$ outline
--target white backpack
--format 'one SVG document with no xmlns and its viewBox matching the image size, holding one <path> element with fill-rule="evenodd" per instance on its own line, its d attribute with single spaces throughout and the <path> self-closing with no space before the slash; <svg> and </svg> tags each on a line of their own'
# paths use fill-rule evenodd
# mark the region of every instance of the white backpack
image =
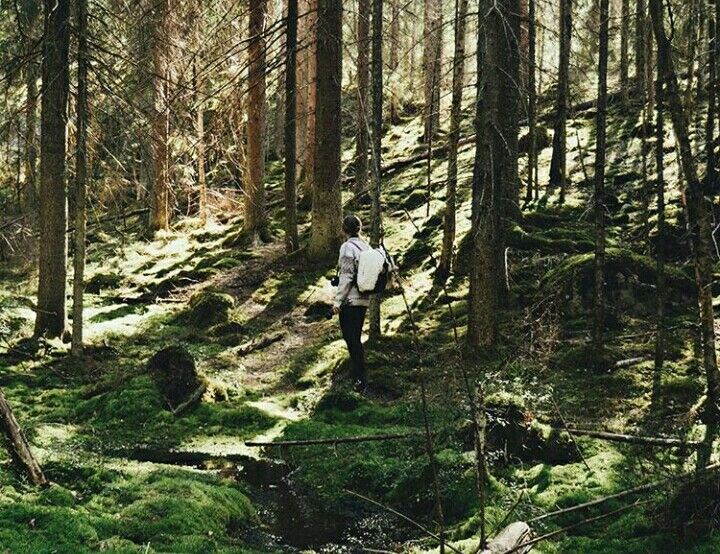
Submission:
<svg viewBox="0 0 720 554">
<path fill-rule="evenodd" d="M 357 277 L 356 282 L 359 292 L 366 294 L 379 293 L 383 292 L 387 284 L 389 273 L 394 267 L 391 259 L 383 247 L 371 248 L 360 252 L 358 259 Z"/>
</svg>

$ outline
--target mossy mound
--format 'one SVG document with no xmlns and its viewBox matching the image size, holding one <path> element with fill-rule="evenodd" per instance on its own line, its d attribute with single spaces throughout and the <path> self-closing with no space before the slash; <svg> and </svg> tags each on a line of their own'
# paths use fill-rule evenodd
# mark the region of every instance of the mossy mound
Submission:
<svg viewBox="0 0 720 554">
<path fill-rule="evenodd" d="M 97 273 L 85 281 L 85 292 L 93 294 L 98 294 L 105 290 L 117 289 L 124 279 L 121 275 L 114 273 Z"/>
<path fill-rule="evenodd" d="M 655 297 L 656 263 L 652 258 L 621 248 L 608 248 L 606 252 L 605 272 L 606 282 L 605 287 L 615 309 L 627 313 L 652 307 Z M 566 309 L 575 310 L 587 308 L 591 305 L 594 286 L 594 252 L 571 255 L 544 276 L 540 282 L 539 293 L 543 295 L 560 293 L 564 295 Z M 674 291 L 674 299 L 681 298 L 691 301 L 694 291 L 694 282 L 682 269 L 671 266 L 666 268 L 668 286 Z"/>
<path fill-rule="evenodd" d="M 304 318 L 308 321 L 321 321 L 329 318 L 332 314 L 332 306 L 328 302 L 316 301 L 311 304 L 304 312 Z"/>
<path fill-rule="evenodd" d="M 187 323 L 201 328 L 205 328 L 222 323 L 227 322 L 229 318 L 229 312 L 234 306 L 234 299 L 230 295 L 210 290 L 201 290 L 192 296 L 184 313 L 183 318 Z"/>
<path fill-rule="evenodd" d="M 175 409 L 190 399 L 197 390 L 206 385 L 200 377 L 196 369 L 193 356 L 182 346 L 171 346 L 156 353 L 148 362 L 148 369 L 156 386 L 167 402 L 171 409 Z"/>
</svg>

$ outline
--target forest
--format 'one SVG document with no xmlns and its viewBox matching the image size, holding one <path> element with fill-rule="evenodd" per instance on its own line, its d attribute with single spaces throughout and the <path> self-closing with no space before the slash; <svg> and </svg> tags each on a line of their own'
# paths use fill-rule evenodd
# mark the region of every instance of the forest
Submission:
<svg viewBox="0 0 720 554">
<path fill-rule="evenodd" d="M 720 0 L 0 0 L 0 551 L 10 553 L 356 553 L 720 553 L 720 375 L 715 314 L 720 304 Z M 364 288 L 371 257 L 381 254 L 369 288 Z"/>
</svg>

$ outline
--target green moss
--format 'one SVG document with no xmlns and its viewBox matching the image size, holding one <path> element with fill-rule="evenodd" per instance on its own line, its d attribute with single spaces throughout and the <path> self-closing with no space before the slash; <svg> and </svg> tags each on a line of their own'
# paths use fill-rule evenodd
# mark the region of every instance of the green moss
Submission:
<svg viewBox="0 0 720 554">
<path fill-rule="evenodd" d="M 229 317 L 229 312 L 234 306 L 234 299 L 230 295 L 210 290 L 203 290 L 191 296 L 188 306 L 182 317 L 191 324 L 202 327 L 207 327 L 227 321 Z"/>
</svg>

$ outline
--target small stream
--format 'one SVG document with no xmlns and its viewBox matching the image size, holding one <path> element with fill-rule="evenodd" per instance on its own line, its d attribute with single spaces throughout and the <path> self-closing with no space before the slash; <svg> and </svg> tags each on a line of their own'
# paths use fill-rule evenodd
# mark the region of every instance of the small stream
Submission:
<svg viewBox="0 0 720 554">
<path fill-rule="evenodd" d="M 372 507 L 351 516 L 318 509 L 311 499 L 301 493 L 293 482 L 291 468 L 284 463 L 266 459 L 249 459 L 237 467 L 237 477 L 250 487 L 251 499 L 256 506 L 263 529 L 260 533 L 251 532 L 245 537 L 252 542 L 259 541 L 264 542 L 266 547 L 272 547 L 291 552 L 306 551 L 310 550 L 321 553 L 345 553 L 362 552 L 364 548 L 388 550 L 419 536 L 414 529 L 397 517 Z"/>
</svg>

